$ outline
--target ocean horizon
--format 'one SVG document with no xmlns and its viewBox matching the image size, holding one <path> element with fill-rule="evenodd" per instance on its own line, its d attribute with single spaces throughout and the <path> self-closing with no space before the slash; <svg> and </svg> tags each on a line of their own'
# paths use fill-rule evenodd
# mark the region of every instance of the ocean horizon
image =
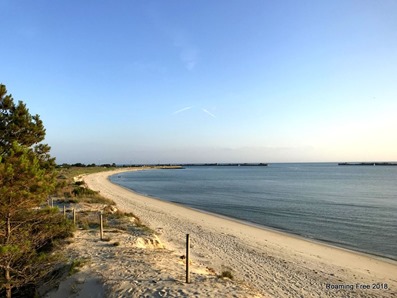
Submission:
<svg viewBox="0 0 397 298">
<path fill-rule="evenodd" d="M 397 183 L 397 167 L 389 166 L 340 166 L 336 163 L 273 163 L 266 166 L 189 166 L 179 170 L 167 169 L 119 173 L 110 177 L 111 181 L 141 194 L 180 204 L 197 209 L 244 221 L 255 225 L 270 228 L 337 246 L 391 259 L 397 260 L 397 245 L 395 240 L 397 235 Z"/>
</svg>

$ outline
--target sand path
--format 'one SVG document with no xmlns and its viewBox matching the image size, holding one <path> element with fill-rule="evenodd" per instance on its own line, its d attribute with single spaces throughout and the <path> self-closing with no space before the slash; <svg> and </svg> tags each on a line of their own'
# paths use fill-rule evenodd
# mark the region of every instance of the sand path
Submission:
<svg viewBox="0 0 397 298">
<path fill-rule="evenodd" d="M 266 296 L 285 297 L 397 297 L 397 262 L 385 260 L 313 242 L 275 231 L 259 228 L 225 218 L 201 212 L 175 204 L 162 201 L 137 194 L 110 182 L 107 176 L 126 170 L 118 170 L 110 173 L 104 172 L 89 175 L 83 178 L 90 188 L 115 201 L 119 208 L 125 211 L 134 213 L 147 225 L 158 232 L 162 241 L 170 249 L 183 255 L 185 234 L 190 234 L 192 241 L 192 254 L 196 262 L 214 268 L 218 273 L 229 268 L 236 277 L 254 286 Z"/>
</svg>

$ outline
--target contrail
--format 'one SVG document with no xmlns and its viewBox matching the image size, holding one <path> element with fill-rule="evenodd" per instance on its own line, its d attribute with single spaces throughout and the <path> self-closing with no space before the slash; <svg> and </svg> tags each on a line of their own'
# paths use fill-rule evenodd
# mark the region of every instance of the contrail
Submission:
<svg viewBox="0 0 397 298">
<path fill-rule="evenodd" d="M 191 105 L 190 107 L 186 107 L 181 109 L 174 112 L 173 113 L 174 115 L 185 111 L 191 109 L 192 109 Z"/>
<path fill-rule="evenodd" d="M 201 110 L 209 115 L 214 118 L 216 118 L 216 116 L 207 110 L 203 108 Z"/>
</svg>

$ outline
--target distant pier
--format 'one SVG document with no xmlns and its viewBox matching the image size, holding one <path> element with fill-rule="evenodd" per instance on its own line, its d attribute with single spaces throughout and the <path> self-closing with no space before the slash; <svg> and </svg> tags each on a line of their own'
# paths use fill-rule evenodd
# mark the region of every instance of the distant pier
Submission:
<svg viewBox="0 0 397 298">
<path fill-rule="evenodd" d="M 339 166 L 397 166 L 397 163 L 391 162 L 366 162 L 356 163 L 345 162 L 341 163 L 338 163 Z"/>
<path fill-rule="evenodd" d="M 181 166 L 268 166 L 268 164 L 266 163 L 202 163 L 204 164 L 197 163 L 193 163 L 191 164 L 181 164 Z"/>
<path fill-rule="evenodd" d="M 265 167 L 269 165 L 266 163 L 183 163 L 181 164 L 135 164 L 123 165 L 120 167 L 148 167 L 164 169 L 182 169 L 185 167 L 201 166 L 222 167 L 228 166 L 233 167 Z"/>
</svg>

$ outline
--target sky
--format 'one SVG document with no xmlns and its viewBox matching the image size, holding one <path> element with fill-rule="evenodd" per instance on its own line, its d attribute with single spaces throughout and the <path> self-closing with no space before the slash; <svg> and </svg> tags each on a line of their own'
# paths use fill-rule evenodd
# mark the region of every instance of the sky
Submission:
<svg viewBox="0 0 397 298">
<path fill-rule="evenodd" d="M 23 100 L 32 114 L 40 114 L 47 131 L 45 142 L 52 147 L 51 153 L 59 163 L 119 163 L 286 162 L 397 161 L 397 0 L 337 0 L 333 1 L 301 0 L 227 0 L 207 1 L 177 0 L 61 1 L 0 0 L 0 29 L 2 40 L 0 51 L 0 83 L 5 84 L 16 101 Z"/>
</svg>

